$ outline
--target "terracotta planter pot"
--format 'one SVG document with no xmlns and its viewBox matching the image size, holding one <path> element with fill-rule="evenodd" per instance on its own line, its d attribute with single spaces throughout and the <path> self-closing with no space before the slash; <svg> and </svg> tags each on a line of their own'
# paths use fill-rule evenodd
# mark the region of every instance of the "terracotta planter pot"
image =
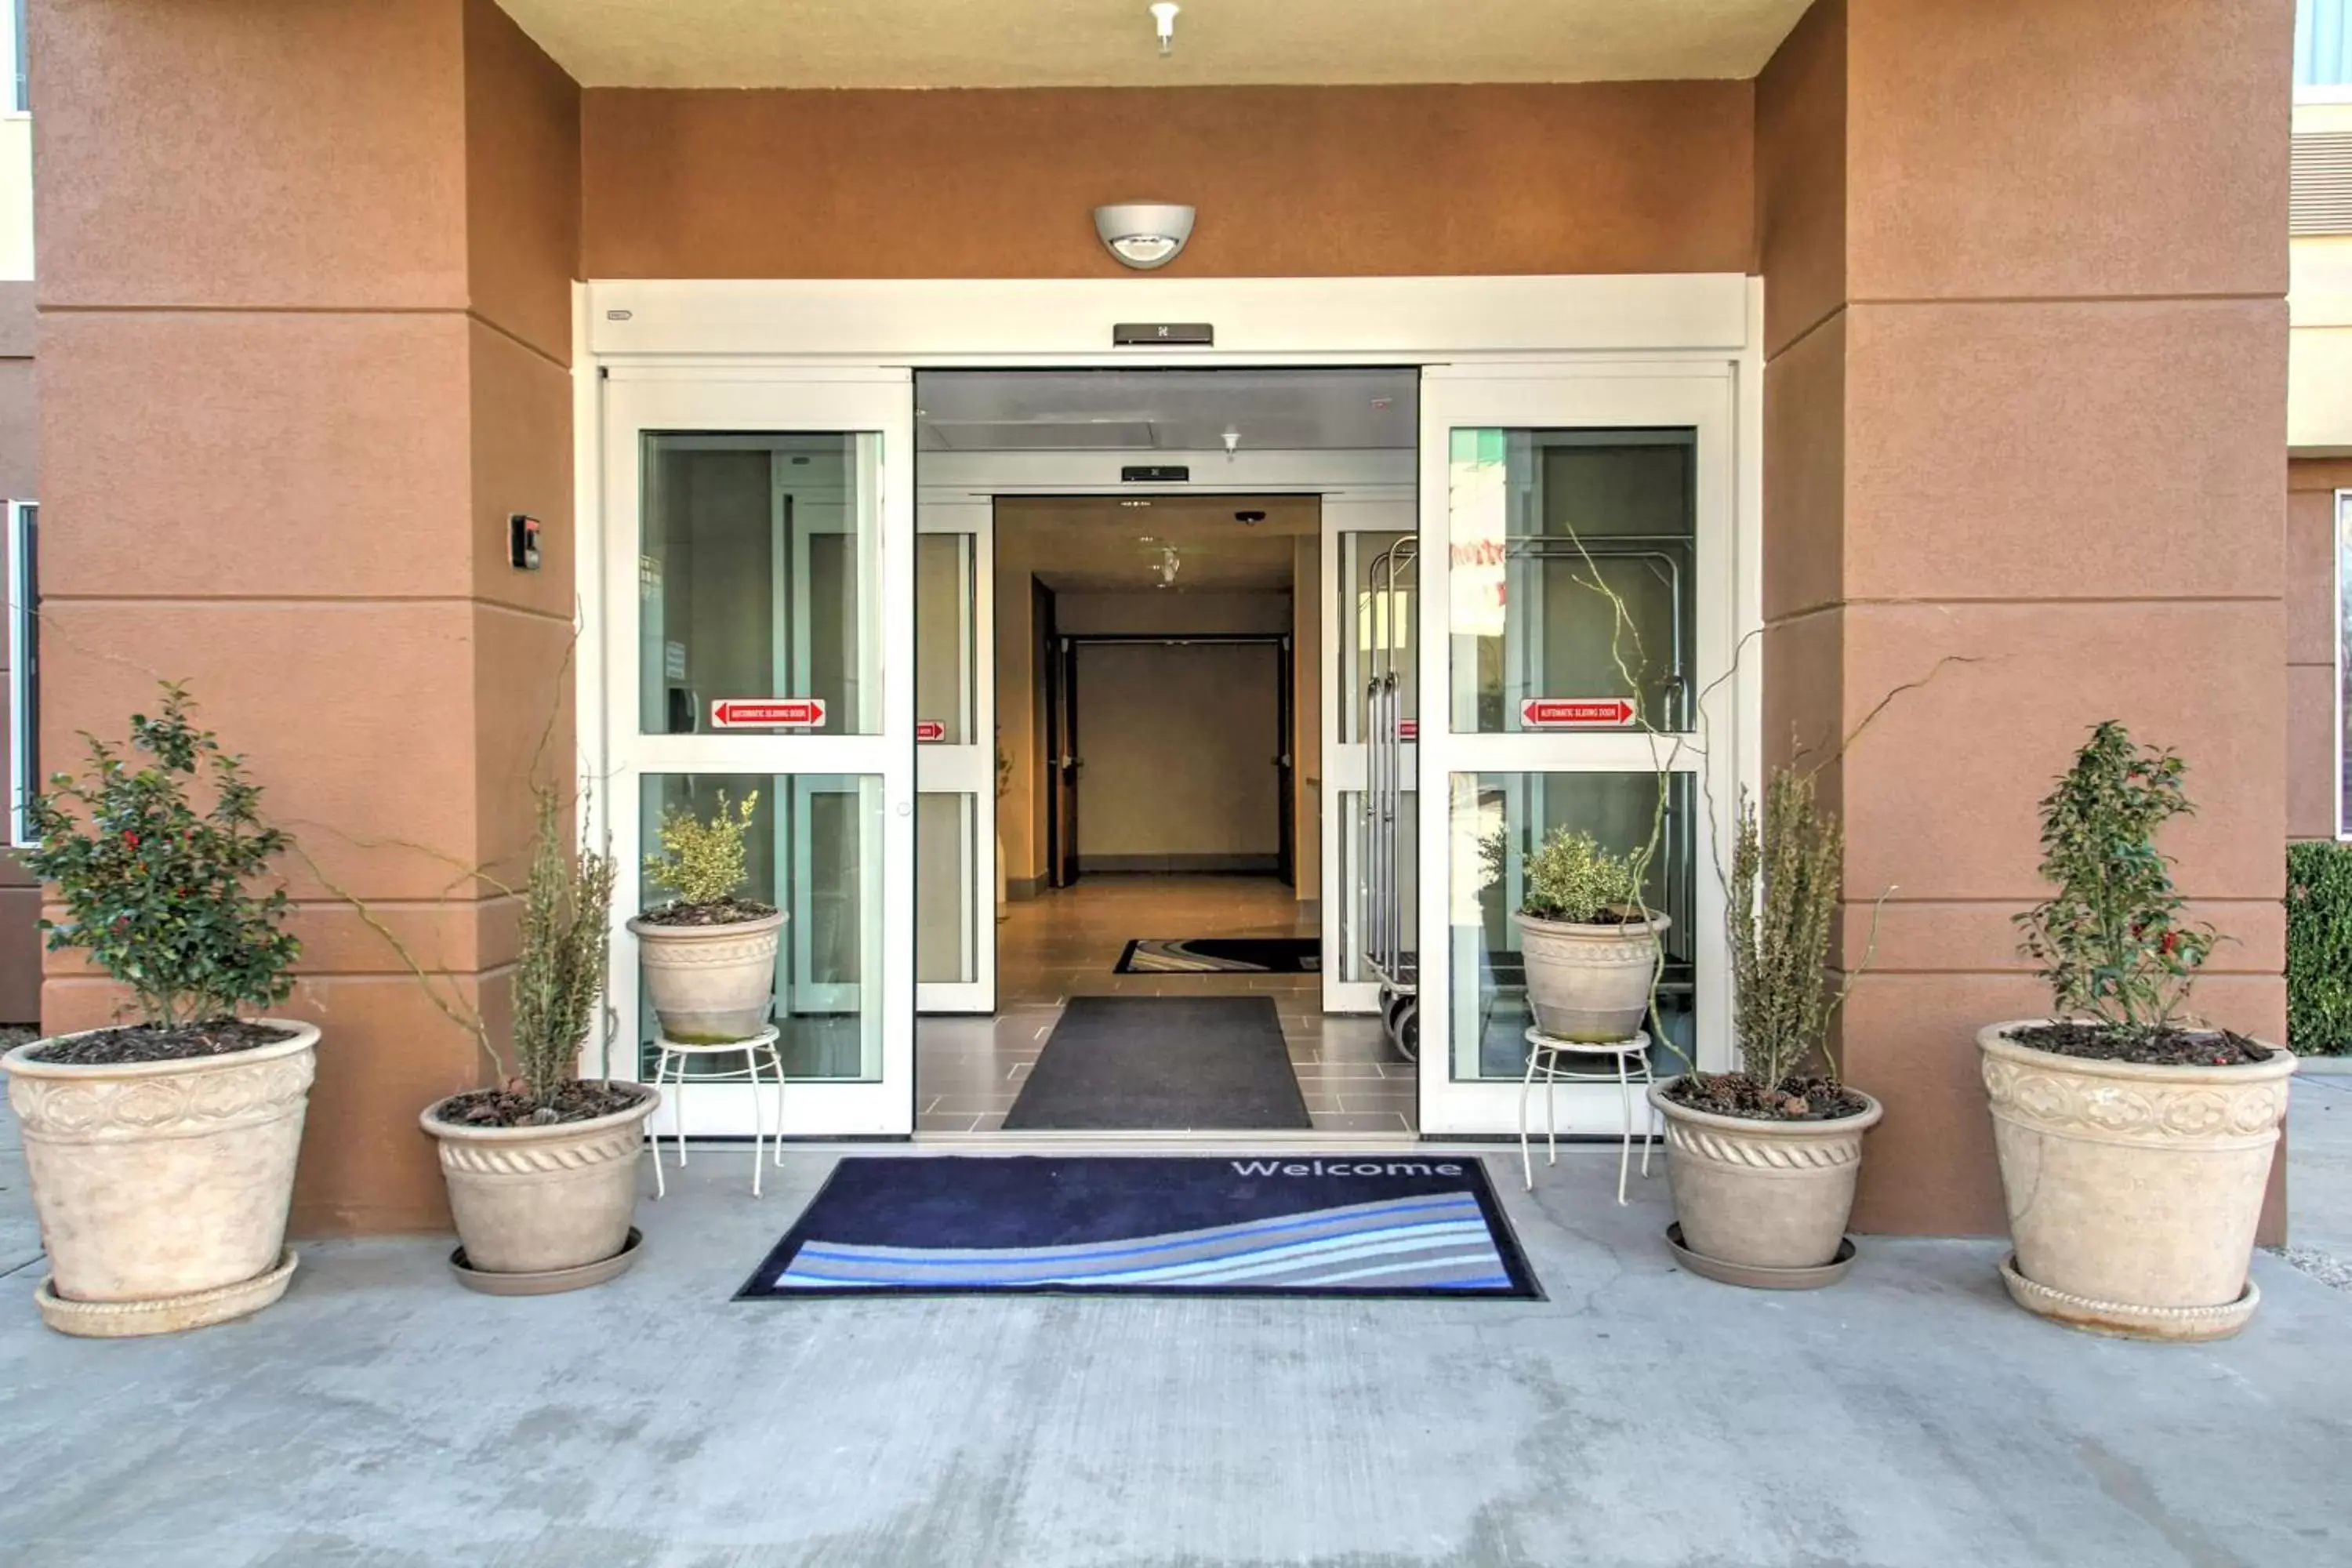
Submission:
<svg viewBox="0 0 2352 1568">
<path fill-rule="evenodd" d="M 768 1025 L 772 1005 L 775 965 L 785 913 L 780 911 L 761 919 L 711 926 L 663 925 L 633 917 L 626 928 L 639 939 L 641 971 L 665 1037 L 680 1043 L 714 1043 L 751 1038 Z"/>
<path fill-rule="evenodd" d="M 2196 1341 L 2227 1336 L 2243 1326 L 2260 1300 L 2247 1269 L 2296 1060 L 2279 1047 L 2263 1062 L 2227 1067 L 2156 1066 L 2066 1057 L 2027 1047 L 2009 1037 L 2037 1019 L 1985 1027 L 1978 1037 L 2014 1254 L 2003 1275 L 2014 1300 L 2029 1310 L 2074 1326 L 2132 1337 Z"/>
<path fill-rule="evenodd" d="M 584 1121 L 516 1128 L 470 1127 L 444 1122 L 437 1114 L 449 1100 L 437 1101 L 421 1114 L 421 1124 L 436 1140 L 455 1222 L 469 1267 L 478 1271 L 499 1274 L 542 1274 L 593 1265 L 620 1253 L 627 1240 L 637 1194 L 637 1158 L 643 1146 L 643 1124 L 659 1104 L 659 1093 L 642 1085 L 642 1100 L 625 1110 Z"/>
<path fill-rule="evenodd" d="M 1549 921 L 1516 912 L 1526 971 L 1528 998 L 1538 1028 L 1559 1039 L 1588 1042 L 1622 1040 L 1641 1030 L 1649 1007 L 1653 983 L 1661 955 L 1659 940 L 1670 923 L 1667 916 L 1653 911 L 1646 921 L 1627 924 L 1594 925 Z"/>
<path fill-rule="evenodd" d="M 1844 1238 L 1862 1161 L 1864 1135 L 1883 1115 L 1879 1101 L 1863 1094 L 1868 1109 L 1852 1117 L 1821 1121 L 1772 1121 L 1724 1116 L 1691 1109 L 1667 1097 L 1667 1083 L 1653 1086 L 1647 1098 L 1664 1120 L 1668 1178 L 1685 1247 L 1706 1258 L 1746 1268 L 1791 1270 L 1819 1268 L 1835 1259 Z"/>
<path fill-rule="evenodd" d="M 170 1331 L 246 1315 L 282 1296 L 294 1264 L 283 1242 L 320 1030 L 310 1023 L 268 1019 L 292 1034 L 283 1041 L 215 1057 L 114 1065 L 73 1065 L 32 1059 L 46 1041 L 30 1042 L 0 1058 L 22 1132 L 33 1197 L 52 1272 L 36 1294 L 46 1321 L 65 1332 L 110 1337 Z"/>
</svg>

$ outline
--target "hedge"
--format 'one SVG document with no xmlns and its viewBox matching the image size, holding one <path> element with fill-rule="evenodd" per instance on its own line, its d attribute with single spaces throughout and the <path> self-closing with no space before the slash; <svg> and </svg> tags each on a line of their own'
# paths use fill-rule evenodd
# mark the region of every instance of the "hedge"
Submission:
<svg viewBox="0 0 2352 1568">
<path fill-rule="evenodd" d="M 2287 948 L 2288 1041 L 2291 1050 L 2303 1055 L 2352 1055 L 2352 843 L 2305 842 L 2288 847 Z"/>
</svg>

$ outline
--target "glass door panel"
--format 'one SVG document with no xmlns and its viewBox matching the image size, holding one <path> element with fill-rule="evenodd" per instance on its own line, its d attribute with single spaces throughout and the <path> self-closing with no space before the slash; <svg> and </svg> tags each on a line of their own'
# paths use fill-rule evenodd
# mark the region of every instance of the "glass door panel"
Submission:
<svg viewBox="0 0 2352 1568">
<path fill-rule="evenodd" d="M 741 896 L 776 906 L 787 916 L 777 960 L 771 1020 L 780 1030 L 779 1053 L 791 1078 L 871 1082 L 882 1077 L 884 1008 L 879 982 L 888 969 L 881 951 L 884 898 L 879 880 L 883 791 L 877 776 L 759 775 L 695 773 L 641 774 L 641 843 L 654 843 L 665 814 L 682 811 L 705 820 L 748 799 L 756 801 L 746 856 L 747 882 Z M 640 1005 L 640 1068 L 650 1074 L 656 1026 L 648 1002 Z M 698 1058 L 688 1067 L 726 1070 L 740 1064 L 723 1058 Z M 644 883 L 640 867 L 639 904 L 657 902 L 661 893 Z"/>
<path fill-rule="evenodd" d="M 668 814 L 711 819 L 724 804 L 754 800 L 742 895 L 784 912 L 770 1011 L 787 1075 L 783 1125 L 788 1133 L 891 1133 L 911 1130 L 913 921 L 909 900 L 887 897 L 913 868 L 915 706 L 910 385 L 900 371 L 699 378 L 615 368 L 605 384 L 604 645 L 607 647 L 603 807 L 614 848 L 631 874 L 616 917 L 611 1001 L 636 1047 L 619 1055 L 647 1076 L 658 1022 L 640 994 L 635 942 L 620 921 L 656 898 L 642 868 Z M 656 1124 L 707 1136 L 751 1132 L 753 1089 L 727 1079 L 741 1060 L 719 1055 L 693 1064 L 710 1082 L 669 1097 Z"/>
<path fill-rule="evenodd" d="M 929 497 L 919 505 L 916 543 L 917 864 L 915 898 L 917 1006 L 921 1013 L 991 1012 L 994 1005 L 995 830 L 996 778 L 993 713 L 992 505 L 967 498 Z"/>
<path fill-rule="evenodd" d="M 1325 1006 L 1329 1011 L 1373 1011 L 1380 1003 L 1380 979 L 1369 956 L 1384 898 L 1404 911 L 1413 908 L 1416 868 L 1410 848 L 1417 835 L 1414 820 L 1419 679 L 1416 658 L 1417 542 L 1409 501 L 1380 506 L 1326 506 L 1327 527 L 1340 519 L 1333 531 L 1338 563 L 1333 600 L 1326 608 L 1337 682 L 1326 703 L 1334 718 L 1328 770 L 1332 779 L 1328 849 L 1336 867 L 1324 940 L 1337 959 L 1325 966 Z M 1398 755 L 1379 763 L 1396 772 L 1398 813 L 1394 822 L 1374 822 L 1383 795 L 1375 788 L 1374 686 L 1390 677 L 1394 679 Z M 1404 848 L 1391 861 L 1374 834 L 1393 837 Z M 1393 514 L 1399 526 L 1370 529 L 1361 524 L 1382 513 Z M 1409 951 L 1410 936 L 1396 945 Z"/>
<path fill-rule="evenodd" d="M 1653 1030 L 1658 1072 L 1728 1059 L 1727 974 L 1714 850 L 1738 784 L 1732 587 L 1731 376 L 1698 365 L 1658 374 L 1529 365 L 1504 373 L 1429 373 L 1423 395 L 1422 603 L 1432 620 L 1419 651 L 1423 689 L 1445 692 L 1444 726 L 1420 735 L 1423 793 L 1418 804 L 1421 887 L 1444 890 L 1421 907 L 1421 949 L 1445 961 L 1422 969 L 1423 1127 L 1429 1131 L 1494 1132 L 1514 1131 L 1530 1023 L 1517 922 L 1526 859 L 1551 832 L 1589 831 L 1608 849 L 1644 859 L 1648 900 L 1670 918 Z M 1564 1131 L 1615 1132 L 1622 1114 L 1614 1086 L 1560 1091 Z"/>
<path fill-rule="evenodd" d="M 1451 431 L 1449 535 L 1456 572 L 1452 724 L 1458 732 L 1505 733 L 1559 727 L 1557 704 L 1584 704 L 1622 714 L 1620 725 L 1686 733 L 1696 587 L 1693 430 L 1538 430 L 1473 427 Z"/>
<path fill-rule="evenodd" d="M 640 727 L 647 734 L 691 734 L 719 727 L 740 705 L 790 698 L 819 704 L 812 732 L 874 735 L 880 724 L 877 510 L 857 492 L 877 460 L 879 437 L 871 433 L 812 435 L 645 432 L 644 443 Z"/>
</svg>

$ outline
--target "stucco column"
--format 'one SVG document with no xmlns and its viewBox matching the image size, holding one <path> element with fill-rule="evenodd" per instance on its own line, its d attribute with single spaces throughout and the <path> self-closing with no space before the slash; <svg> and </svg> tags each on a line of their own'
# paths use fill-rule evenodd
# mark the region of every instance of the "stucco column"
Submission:
<svg viewBox="0 0 2352 1568">
<path fill-rule="evenodd" d="M 516 910 L 466 868 L 515 872 L 530 823 L 529 777 L 572 777 L 567 654 L 572 610 L 569 285 L 577 257 L 578 91 L 488 0 L 383 0 L 346 6 L 279 0 L 35 0 L 45 580 L 44 749 L 53 765 L 79 755 L 79 730 L 119 737 L 160 676 L 189 680 L 205 722 L 241 752 L 315 867 L 289 865 L 306 951 L 292 1011 L 324 1027 L 295 1221 L 303 1231 L 436 1227 L 446 1219 L 432 1148 L 414 1125 L 420 1106 L 483 1076 L 478 1054 L 387 942 L 330 889 L 356 894 L 454 995 L 502 1020 Z M 114 994 L 73 965 L 52 959 L 42 1009 L 52 1030 L 104 1021 Z M 509 511 L 535 513 L 547 530 L 544 570 L 511 572 L 502 546 Z"/>
<path fill-rule="evenodd" d="M 2090 0 L 1990 5 L 1947 0 L 1821 0 L 1765 72 L 1759 88 L 1759 240 L 1768 292 L 1766 585 L 1771 741 L 1832 750 L 1883 699 L 1909 682 L 1832 769 L 1849 833 L 1844 952 L 1858 962 L 1880 898 L 1875 952 L 1843 1021 L 1848 1072 L 1888 1107 L 1873 1142 L 1856 1224 L 1872 1230 L 1988 1231 L 2002 1219 L 1971 1034 L 1979 1024 L 2047 1009 L 2047 994 L 2018 954 L 2011 916 L 2040 897 L 2036 804 L 2093 723 L 2110 717 L 2185 754 L 2197 816 L 2167 830 L 2193 911 L 2231 933 L 2194 999 L 2212 1019 L 2278 1038 L 2284 1026 L 2282 885 L 2285 826 L 2283 563 L 2289 0 L 2168 0 L 2126 8 Z"/>
</svg>

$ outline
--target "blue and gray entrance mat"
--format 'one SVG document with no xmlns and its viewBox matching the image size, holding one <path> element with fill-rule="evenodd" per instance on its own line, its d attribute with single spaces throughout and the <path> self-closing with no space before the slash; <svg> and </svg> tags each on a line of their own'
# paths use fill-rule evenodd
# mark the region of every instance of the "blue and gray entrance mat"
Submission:
<svg viewBox="0 0 2352 1568">
<path fill-rule="evenodd" d="M 843 1159 L 797 1222 L 739 1291 L 736 1299 L 917 1294 L 1031 1293 L 1542 1299 L 1542 1293 L 1476 1158 L 1352 1155 L 1316 1157 L 862 1157 Z"/>
</svg>

